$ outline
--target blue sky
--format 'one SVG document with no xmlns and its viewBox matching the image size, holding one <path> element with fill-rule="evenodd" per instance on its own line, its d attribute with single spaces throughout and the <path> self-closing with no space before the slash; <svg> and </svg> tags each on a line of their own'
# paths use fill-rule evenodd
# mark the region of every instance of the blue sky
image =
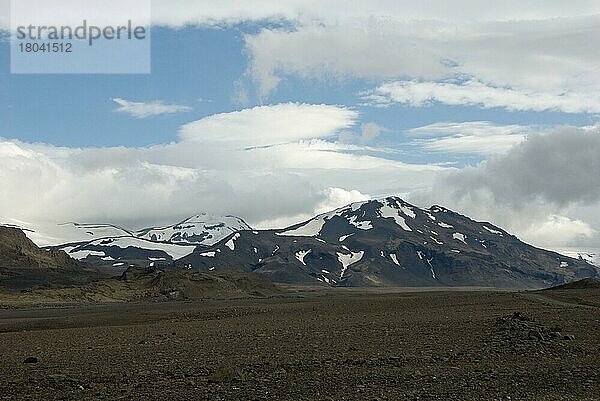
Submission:
<svg viewBox="0 0 600 401">
<path fill-rule="evenodd" d="M 153 0 L 152 74 L 10 74 L 9 41 L 0 41 L 0 182 L 13 196 L 0 197 L 0 217 L 50 225 L 66 220 L 111 222 L 134 227 L 168 223 L 202 211 L 238 214 L 259 227 L 285 225 L 348 202 L 384 195 L 400 195 L 422 206 L 439 203 L 480 219 L 490 220 L 537 244 L 598 243 L 600 196 L 591 190 L 599 187 L 591 160 L 566 151 L 548 157 L 573 161 L 568 177 L 562 167 L 531 163 L 542 145 L 528 139 L 540 136 L 549 142 L 544 149 L 555 149 L 561 137 L 554 132 L 570 132 L 571 144 L 584 143 L 597 127 L 600 104 L 599 57 L 594 45 L 600 38 L 600 4 L 550 0 L 542 7 L 535 1 L 512 1 L 481 8 L 466 0 L 434 1 L 426 8 L 415 2 L 335 0 L 327 3 L 266 0 L 252 5 L 234 1 L 215 3 Z M 538 190 L 504 171 L 520 162 L 519 172 L 538 171 L 539 180 L 547 180 L 542 171 L 557 182 L 552 191 Z M 567 191 L 582 193 L 580 197 L 565 197 Z M 0 12 L 0 31 L 8 25 Z M 574 181 L 573 191 L 559 184 Z M 508 167 L 491 172 L 496 164 Z"/>
<path fill-rule="evenodd" d="M 288 76 L 268 98 L 259 100 L 254 82 L 243 75 L 250 64 L 242 35 L 255 32 L 263 26 L 252 24 L 241 24 L 235 27 L 221 28 L 189 28 L 178 29 L 154 28 L 152 40 L 152 74 L 65 75 L 57 74 L 10 74 L 9 47 L 8 42 L 0 43 L 0 135 L 5 138 L 17 139 L 27 142 L 42 142 L 60 146 L 78 147 L 143 146 L 165 143 L 176 140 L 178 128 L 185 123 L 218 113 L 223 113 L 263 104 L 273 104 L 289 102 L 342 105 L 359 111 L 362 122 L 373 122 L 390 130 L 379 138 L 380 144 L 406 151 L 396 156 L 405 161 L 435 162 L 455 158 L 448 155 L 429 154 L 425 157 L 413 154 L 413 149 L 400 147 L 406 141 L 405 130 L 440 122 L 487 121 L 503 125 L 589 125 L 596 121 L 594 115 L 553 112 L 539 112 L 507 111 L 501 108 L 486 109 L 470 106 L 449 106 L 435 103 L 424 107 L 396 104 L 386 108 L 362 106 L 358 94 L 378 84 L 376 80 L 350 78 L 306 78 Z M 116 105 L 112 98 L 121 98 L 141 102 L 161 101 L 189 106 L 192 110 L 186 113 L 162 115 L 144 119 L 135 119 L 125 114 L 115 113 Z M 248 93 L 247 103 L 236 98 L 236 85 L 241 81 Z M 466 158 L 471 161 L 481 158 Z"/>
</svg>

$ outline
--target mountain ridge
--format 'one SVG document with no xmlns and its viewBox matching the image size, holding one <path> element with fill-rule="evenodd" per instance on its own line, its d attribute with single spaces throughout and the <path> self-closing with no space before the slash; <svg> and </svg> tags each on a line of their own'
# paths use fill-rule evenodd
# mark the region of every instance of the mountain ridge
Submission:
<svg viewBox="0 0 600 401">
<path fill-rule="evenodd" d="M 598 274 L 598 269 L 584 262 L 525 244 L 515 236 L 488 222 L 477 222 L 465 216 L 438 205 L 425 209 L 418 208 L 397 197 L 379 199 L 354 203 L 283 229 L 238 233 L 211 249 L 198 250 L 175 263 L 177 267 L 186 266 L 201 270 L 218 270 L 220 266 L 234 266 L 244 270 L 262 273 L 279 282 L 302 283 L 318 282 L 335 286 L 456 286 L 467 285 L 501 287 L 542 287 L 585 276 Z M 239 251 L 222 246 L 228 241 L 233 241 Z"/>
<path fill-rule="evenodd" d="M 240 218 L 228 216 L 234 224 L 223 224 L 224 216 L 214 233 L 219 234 L 205 241 L 210 235 L 196 236 L 196 228 L 203 232 L 212 226 L 203 218 L 201 224 L 193 223 L 193 219 L 207 214 L 193 216 L 173 226 L 157 227 L 138 231 L 143 237 L 118 237 L 59 246 L 52 249 L 62 249 L 91 263 L 125 267 L 131 264 L 171 267 L 202 272 L 233 268 L 242 271 L 259 273 L 276 282 L 298 284 L 318 284 L 335 286 L 475 286 L 533 288 L 557 285 L 576 279 L 599 275 L 599 269 L 585 262 L 526 244 L 510 233 L 488 222 L 479 222 L 439 205 L 424 210 L 394 196 L 350 204 L 282 229 L 253 230 Z M 185 242 L 180 240 L 188 228 L 192 234 Z M 162 233 L 153 238 L 149 233 Z"/>
</svg>

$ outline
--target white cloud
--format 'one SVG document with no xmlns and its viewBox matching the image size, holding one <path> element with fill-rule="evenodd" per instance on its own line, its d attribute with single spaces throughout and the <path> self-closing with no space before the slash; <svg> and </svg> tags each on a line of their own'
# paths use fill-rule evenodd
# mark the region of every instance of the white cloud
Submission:
<svg viewBox="0 0 600 401">
<path fill-rule="evenodd" d="M 568 217 L 556 215 L 549 215 L 546 219 L 541 221 L 537 224 L 533 224 L 522 231 L 522 236 L 532 243 L 540 244 L 544 244 L 550 247 L 557 245 L 572 244 L 593 236 L 597 233 L 589 224 L 580 220 L 572 219 Z"/>
<path fill-rule="evenodd" d="M 498 18 L 477 18 L 458 21 L 451 18 L 434 19 L 431 15 L 409 20 L 394 14 L 310 25 L 301 25 L 291 29 L 265 29 L 256 34 L 245 36 L 251 63 L 248 73 L 259 84 L 259 95 L 268 96 L 287 75 L 305 78 L 332 79 L 358 78 L 396 81 L 379 87 L 370 93 L 369 101 L 383 103 L 399 101 L 420 106 L 435 101 L 451 104 L 502 107 L 511 110 L 556 110 L 577 113 L 596 113 L 599 109 L 600 82 L 597 78 L 600 61 L 595 45 L 600 39 L 600 12 L 592 13 L 584 17 L 565 14 L 562 18 L 549 17 L 540 7 L 536 16 L 528 20 L 524 15 L 500 22 L 503 13 L 499 11 Z M 471 9 L 457 8 L 467 13 L 482 9 L 471 3 Z"/>
<path fill-rule="evenodd" d="M 120 106 L 114 111 L 128 114 L 136 118 L 142 119 L 165 114 L 173 114 L 192 111 L 191 107 L 183 105 L 165 103 L 161 101 L 155 101 L 146 103 L 130 101 L 120 98 L 113 98 L 112 101 Z"/>
<path fill-rule="evenodd" d="M 442 168 L 435 166 L 406 164 L 390 160 L 355 154 L 362 147 L 327 141 L 318 138 L 335 138 L 338 133 L 352 128 L 358 116 L 356 112 L 338 106 L 294 104 L 281 104 L 216 115 L 182 126 L 179 142 L 142 148 L 60 148 L 49 145 L 0 140 L 0 216 L 30 222 L 47 229 L 66 221 L 91 222 L 109 222 L 133 228 L 174 222 L 204 210 L 219 214 L 236 214 L 261 227 L 271 221 L 290 223 L 298 216 L 311 214 L 322 209 L 320 205 L 333 206 L 349 200 L 364 199 L 365 194 L 379 195 L 407 192 L 415 188 L 426 188 Z"/>
<path fill-rule="evenodd" d="M 263 0 L 259 2 L 245 2 L 237 0 L 221 0 L 217 2 L 210 0 L 152 0 L 152 11 L 154 24 L 179 28 L 188 25 L 212 26 L 264 20 L 285 20 L 301 22 L 318 21 L 331 24 L 344 20 L 374 16 L 388 16 L 409 21 L 423 19 L 433 20 L 470 21 L 484 20 L 509 21 L 519 19 L 528 20 L 592 15 L 600 12 L 600 7 L 596 1 L 590 0 L 567 1 L 563 0 L 546 0 L 542 3 L 538 0 L 507 0 L 495 3 L 483 3 L 477 0 L 432 0 L 425 2 L 406 0 L 332 0 L 325 2 L 318 0 Z M 0 27 L 7 27 L 9 23 L 9 0 L 0 0 L 0 21 Z"/>
<path fill-rule="evenodd" d="M 478 106 L 484 108 L 502 108 L 512 111 L 560 111 L 568 113 L 600 113 L 600 99 L 595 93 L 548 93 L 489 86 L 477 81 L 470 81 L 463 83 L 433 82 L 397 81 L 384 84 L 375 89 L 363 95 L 363 100 L 375 106 L 380 105 L 384 106 L 394 103 L 406 104 L 415 107 L 422 107 L 437 103 L 451 105 Z"/>
<path fill-rule="evenodd" d="M 198 121 L 184 125 L 179 131 L 180 138 L 185 141 L 198 141 L 214 143 L 235 148 L 256 147 L 291 142 L 311 138 L 324 138 L 332 135 L 341 129 L 352 127 L 358 117 L 358 112 L 341 107 L 326 105 L 312 105 L 291 103 L 269 106 L 260 106 L 236 112 L 213 115 Z"/>
<path fill-rule="evenodd" d="M 247 22 L 286 21 L 286 29 L 268 29 L 244 36 L 251 61 L 248 73 L 258 84 L 260 96 L 265 99 L 287 75 L 325 79 L 365 78 L 371 80 L 397 80 L 402 92 L 411 89 L 417 92 L 408 97 L 396 94 L 398 87 L 381 86 L 373 92 L 371 100 L 387 102 L 400 100 L 409 104 L 436 101 L 452 104 L 501 107 L 511 110 L 554 110 L 578 113 L 597 113 L 599 109 L 600 82 L 597 78 L 600 60 L 596 45 L 600 40 L 600 2 L 593 0 L 568 1 L 561 0 L 510 0 L 494 3 L 471 0 L 434 0 L 425 2 L 386 0 L 365 1 L 361 0 L 294 0 L 284 1 L 274 0 L 246 3 L 235 0 L 214 1 L 202 0 L 153 0 L 153 24 L 175 28 L 190 26 L 222 27 Z M 242 105 L 247 99 L 247 87 L 235 87 L 235 96 Z M 448 84 L 448 78 L 472 79 L 463 85 Z M 0 24 L 7 26 L 9 12 L 0 13 Z M 8 1 L 0 0 L 0 9 L 8 10 Z M 57 19 L 69 17 L 66 13 L 54 12 Z M 112 18 L 110 12 L 102 18 Z"/>
<path fill-rule="evenodd" d="M 384 22 L 380 25 L 376 20 L 372 25 L 363 26 L 345 25 L 331 27 L 315 26 L 303 27 L 295 31 L 263 29 L 259 34 L 245 36 L 247 50 L 251 56 L 251 63 L 249 74 L 258 82 L 260 95 L 264 97 L 275 89 L 285 74 L 296 74 L 304 78 L 317 77 L 342 79 L 355 77 L 368 78 L 390 78 L 400 76 L 414 76 L 425 79 L 438 79 L 448 75 L 448 69 L 440 61 L 440 57 L 433 48 L 422 45 L 423 39 L 418 37 L 401 38 L 402 33 L 397 30 L 395 25 L 391 27 Z"/>
<path fill-rule="evenodd" d="M 499 125 L 484 121 L 477 121 L 473 122 L 451 123 L 437 123 L 405 131 L 409 135 L 417 137 L 412 143 L 430 150 L 449 153 L 489 155 L 502 153 L 506 152 L 514 146 L 526 140 L 528 134 L 532 132 L 539 132 L 539 128 L 531 126 L 509 125 Z"/>
<path fill-rule="evenodd" d="M 280 217 L 266 220 L 260 223 L 260 228 L 268 229 L 285 227 L 305 221 L 309 220 L 317 215 L 334 210 L 352 203 L 365 201 L 373 198 L 356 190 L 346 190 L 342 188 L 331 187 L 323 190 L 325 198 L 315 206 L 313 210 L 307 213 L 303 213 L 293 216 Z"/>
</svg>

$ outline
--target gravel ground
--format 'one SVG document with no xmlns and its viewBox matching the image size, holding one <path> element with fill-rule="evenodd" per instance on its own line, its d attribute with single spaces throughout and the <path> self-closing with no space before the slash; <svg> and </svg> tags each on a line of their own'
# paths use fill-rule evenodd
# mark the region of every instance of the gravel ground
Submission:
<svg viewBox="0 0 600 401">
<path fill-rule="evenodd" d="M 539 295 L 505 292 L 405 292 L 389 293 L 336 291 L 329 293 L 299 294 L 263 299 L 182 302 L 142 303 L 0 310 L 0 399 L 11 400 L 151 399 L 170 400 L 557 400 L 600 400 L 600 310 L 595 306 L 570 304 L 567 296 L 555 302 L 548 293 Z M 598 289 L 584 294 L 592 300 L 600 297 Z"/>
</svg>

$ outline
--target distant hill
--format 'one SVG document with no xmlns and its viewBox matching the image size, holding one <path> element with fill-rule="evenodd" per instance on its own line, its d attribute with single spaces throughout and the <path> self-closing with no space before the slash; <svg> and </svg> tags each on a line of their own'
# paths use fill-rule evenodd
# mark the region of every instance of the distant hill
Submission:
<svg viewBox="0 0 600 401">
<path fill-rule="evenodd" d="M 216 273 L 201 273 L 184 270 L 145 268 L 136 268 L 132 267 L 123 273 L 121 279 L 129 290 L 139 290 L 144 291 L 146 297 L 153 297 L 188 300 L 212 298 L 228 298 L 257 296 L 262 297 L 276 294 L 281 292 L 273 283 L 257 274 L 231 271 Z"/>
<path fill-rule="evenodd" d="M 600 289 L 600 279 L 594 278 L 587 278 L 585 279 L 566 284 L 553 287 L 546 290 L 546 291 L 559 290 L 568 290 L 591 289 Z"/>
<path fill-rule="evenodd" d="M 64 251 L 49 251 L 38 248 L 20 229 L 11 227 L 0 227 L 0 286 L 15 289 L 25 289 L 35 286 L 44 286 L 61 285 L 85 282 L 97 271 L 71 258 Z"/>
</svg>

